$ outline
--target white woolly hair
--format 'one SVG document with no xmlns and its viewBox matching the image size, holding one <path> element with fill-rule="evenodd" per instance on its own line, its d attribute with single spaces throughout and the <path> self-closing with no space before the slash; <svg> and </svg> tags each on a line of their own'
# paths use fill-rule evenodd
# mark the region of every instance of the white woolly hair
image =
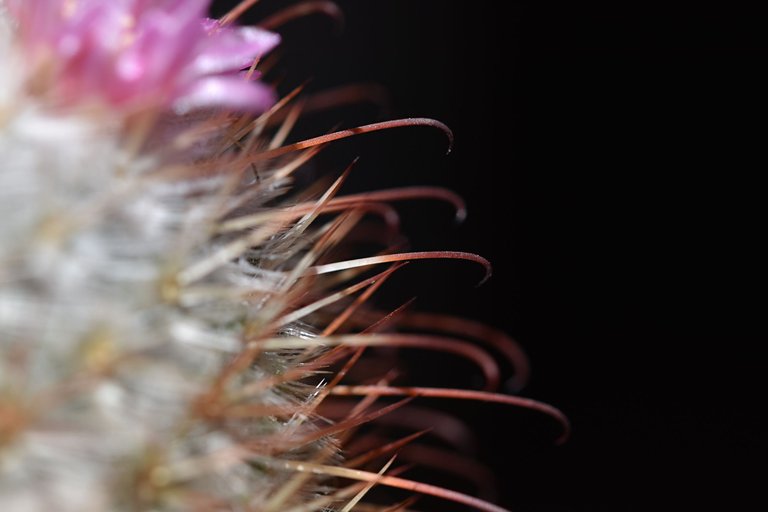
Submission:
<svg viewBox="0 0 768 512">
<path fill-rule="evenodd" d="M 0 52 L 0 254 L 0 504 L 0 510 L 73 512 L 147 509 L 190 510 L 199 495 L 227 510 L 251 510 L 285 484 L 290 473 L 256 467 L 241 452 L 256 439 L 286 452 L 282 457 L 307 459 L 320 449 L 334 451 L 332 438 L 300 442 L 316 425 L 299 411 L 317 390 L 294 382 L 266 387 L 240 403 L 271 410 L 255 419 L 224 418 L 200 408 L 200 397 L 211 393 L 224 370 L 247 342 L 273 327 L 298 276 L 284 272 L 312 238 L 296 225 L 277 222 L 240 236 L 217 235 L 217 222 L 247 199 L 250 209 L 259 209 L 289 183 L 283 166 L 259 171 L 262 184 L 255 190 L 241 171 L 233 173 L 223 135 L 231 124 L 223 120 L 190 148 L 157 147 L 157 151 L 136 150 L 123 128 L 102 112 L 54 111 L 23 92 L 23 73 L 8 72 L 18 60 L 4 35 Z M 263 353 L 215 392 L 222 397 L 307 361 L 318 348 L 301 351 Z M 211 118 L 170 119 L 154 129 L 153 138 L 170 142 L 179 138 L 181 128 L 193 129 Z M 277 331 L 312 338 L 312 330 L 283 325 Z M 307 497 L 296 493 L 282 507 Z M 268 249 L 279 246 L 278 259 Z"/>
</svg>

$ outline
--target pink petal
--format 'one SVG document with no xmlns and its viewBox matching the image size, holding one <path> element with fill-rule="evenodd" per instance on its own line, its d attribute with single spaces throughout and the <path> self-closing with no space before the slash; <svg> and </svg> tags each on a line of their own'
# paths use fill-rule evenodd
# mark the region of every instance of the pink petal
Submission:
<svg viewBox="0 0 768 512">
<path fill-rule="evenodd" d="M 281 38 L 278 34 L 254 27 L 241 27 L 233 28 L 225 27 L 223 28 L 215 28 L 209 32 L 209 37 L 203 41 L 197 57 L 192 64 L 193 73 L 203 75 L 235 71 L 250 66 L 254 59 L 267 53 L 279 44 Z"/>
<path fill-rule="evenodd" d="M 68 103 L 97 98 L 122 109 L 176 107 L 185 109 L 220 106 L 252 111 L 264 110 L 275 97 L 267 87 L 236 78 L 232 73 L 252 64 L 253 59 L 266 53 L 279 43 L 279 36 L 263 29 L 223 27 L 216 21 L 204 18 L 211 0 L 38 0 L 0 0 L 16 18 L 19 38 L 33 64 L 50 66 L 57 85 L 57 95 Z"/>
<path fill-rule="evenodd" d="M 262 112 L 269 108 L 276 100 L 275 92 L 267 86 L 259 82 L 248 81 L 240 75 L 232 75 L 230 76 L 216 76 L 206 77 L 198 80 L 186 91 L 174 105 L 175 110 L 181 114 L 194 109 L 210 107 L 223 107 L 231 109 L 256 113 Z"/>
</svg>

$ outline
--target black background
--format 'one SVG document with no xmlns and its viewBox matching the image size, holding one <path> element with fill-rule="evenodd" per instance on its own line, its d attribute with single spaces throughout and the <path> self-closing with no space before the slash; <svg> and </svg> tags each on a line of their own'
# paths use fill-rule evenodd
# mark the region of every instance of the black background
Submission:
<svg viewBox="0 0 768 512">
<path fill-rule="evenodd" d="M 501 484 L 501 504 L 520 510 L 584 510 L 694 507 L 722 497 L 732 508 L 759 497 L 768 441 L 759 413 L 765 403 L 764 244 L 764 192 L 768 39 L 766 13 L 729 3 L 685 5 L 666 2 L 449 2 L 436 0 L 338 1 L 347 18 L 340 36 L 330 20 L 318 16 L 286 25 L 281 87 L 286 90 L 311 75 L 310 92 L 345 83 L 377 82 L 389 90 L 391 110 L 383 114 L 372 107 L 360 107 L 305 127 L 308 134 L 328 130 L 336 120 L 348 126 L 388 117 L 427 116 L 447 122 L 457 135 L 454 153 L 443 157 L 444 139 L 439 133 L 417 127 L 342 143 L 339 151 L 362 156 L 349 187 L 372 189 L 411 184 L 441 184 L 462 193 L 469 205 L 469 219 L 455 228 L 445 206 L 425 204 L 404 208 L 405 226 L 415 249 L 455 249 L 481 253 L 493 262 L 495 273 L 490 283 L 475 289 L 478 269 L 458 264 L 419 265 L 399 299 L 417 294 L 422 308 L 463 314 L 507 330 L 525 346 L 532 360 L 533 379 L 523 394 L 557 405 L 572 419 L 574 436 L 564 447 L 551 446 L 552 427 L 542 418 L 490 407 L 459 407 L 482 441 L 479 455 L 492 466 Z M 280 2 L 262 2 L 253 17 L 275 9 Z M 426 381 L 434 369 L 422 368 Z"/>
</svg>

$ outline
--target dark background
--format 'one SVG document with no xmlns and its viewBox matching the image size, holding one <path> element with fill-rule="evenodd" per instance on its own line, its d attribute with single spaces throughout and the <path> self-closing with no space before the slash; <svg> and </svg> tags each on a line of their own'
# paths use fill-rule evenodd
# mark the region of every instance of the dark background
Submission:
<svg viewBox="0 0 768 512">
<path fill-rule="evenodd" d="M 732 508 L 760 498 L 768 445 L 765 426 L 758 418 L 764 403 L 766 356 L 764 244 L 766 144 L 768 37 L 766 13 L 725 2 L 690 6 L 668 2 L 503 2 L 511 12 L 500 12 L 501 1 L 448 2 L 437 0 L 338 1 L 347 18 L 340 36 L 331 21 L 318 15 L 286 26 L 282 62 L 294 66 L 280 76 L 285 90 L 311 76 L 310 91 L 352 82 L 377 82 L 389 90 L 391 110 L 385 114 L 370 105 L 344 111 L 305 130 L 328 130 L 336 121 L 352 126 L 385 117 L 428 116 L 447 122 L 457 135 L 454 153 L 443 157 L 444 137 L 420 127 L 340 143 L 341 159 L 361 155 L 349 187 L 371 189 L 414 184 L 441 184 L 462 193 L 469 205 L 469 219 L 459 227 L 452 226 L 448 209 L 437 203 L 402 208 L 414 249 L 455 249 L 481 253 L 493 262 L 495 273 L 489 284 L 474 288 L 479 272 L 469 264 L 419 264 L 400 300 L 416 294 L 423 309 L 448 311 L 481 320 L 511 333 L 528 349 L 534 376 L 524 394 L 559 406 L 573 421 L 573 439 L 559 448 L 550 443 L 554 428 L 544 418 L 494 407 L 456 406 L 480 437 L 479 457 L 489 461 L 501 483 L 501 504 L 520 510 L 629 510 L 704 505 L 719 497 Z M 270 0 L 253 12 L 256 18 L 280 4 Z M 422 378 L 441 371 L 424 367 Z"/>
</svg>

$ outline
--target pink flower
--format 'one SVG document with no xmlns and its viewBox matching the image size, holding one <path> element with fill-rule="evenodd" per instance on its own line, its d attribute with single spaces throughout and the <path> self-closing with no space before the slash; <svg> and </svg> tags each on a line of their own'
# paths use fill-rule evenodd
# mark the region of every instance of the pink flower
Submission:
<svg viewBox="0 0 768 512">
<path fill-rule="evenodd" d="M 241 110 L 263 111 L 274 102 L 274 92 L 264 84 L 244 78 L 241 70 L 279 44 L 279 35 L 258 28 L 221 26 L 217 21 L 205 18 L 210 0 L 5 0 L 8 10 L 18 23 L 17 35 L 26 54 L 39 75 L 51 80 L 54 95 L 67 103 L 101 101 L 122 110 L 171 107 L 183 111 L 204 107 L 224 107 Z"/>
</svg>

